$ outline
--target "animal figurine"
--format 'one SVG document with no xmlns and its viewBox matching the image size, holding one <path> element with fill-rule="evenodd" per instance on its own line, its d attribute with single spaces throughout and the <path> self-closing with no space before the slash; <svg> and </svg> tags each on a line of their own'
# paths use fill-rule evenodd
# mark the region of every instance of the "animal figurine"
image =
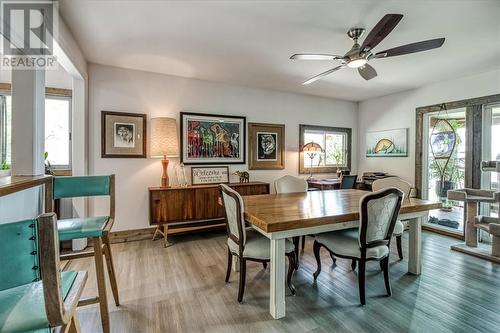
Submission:
<svg viewBox="0 0 500 333">
<path fill-rule="evenodd" d="M 239 178 L 239 182 L 242 183 L 248 183 L 249 181 L 249 173 L 245 171 L 237 171 L 233 173 L 233 175 L 237 175 Z"/>
</svg>

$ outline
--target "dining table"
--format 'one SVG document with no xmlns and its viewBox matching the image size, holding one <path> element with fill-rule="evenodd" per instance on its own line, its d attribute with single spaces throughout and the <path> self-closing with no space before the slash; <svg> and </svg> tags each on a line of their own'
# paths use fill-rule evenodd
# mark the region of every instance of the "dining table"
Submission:
<svg viewBox="0 0 500 333">
<path fill-rule="evenodd" d="M 270 313 L 273 318 L 277 319 L 285 317 L 285 240 L 292 237 L 315 234 L 337 230 L 358 227 L 359 223 L 359 207 L 360 199 L 369 192 L 355 189 L 341 190 L 313 191 L 296 193 L 257 195 L 243 196 L 245 222 L 270 240 Z M 423 221 L 427 221 L 430 210 L 441 208 L 441 203 L 413 198 L 409 198 L 403 202 L 399 215 L 399 219 L 408 221 L 409 229 L 409 243 L 408 272 L 417 275 L 421 274 L 421 228 Z"/>
</svg>

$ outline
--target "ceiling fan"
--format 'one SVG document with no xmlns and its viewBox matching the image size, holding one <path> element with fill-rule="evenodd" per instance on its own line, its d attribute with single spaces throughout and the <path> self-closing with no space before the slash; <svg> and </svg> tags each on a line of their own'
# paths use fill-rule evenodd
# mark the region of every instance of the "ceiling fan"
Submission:
<svg viewBox="0 0 500 333">
<path fill-rule="evenodd" d="M 376 70 L 367 63 L 371 60 L 375 59 L 391 57 L 419 52 L 441 47 L 446 38 L 440 38 L 411 43 L 375 53 L 371 52 L 396 26 L 403 17 L 403 14 L 386 14 L 376 25 L 370 32 L 361 45 L 357 42 L 366 30 L 362 28 L 352 28 L 346 33 L 354 42 L 353 46 L 344 56 L 328 54 L 294 54 L 289 59 L 306 60 L 338 60 L 342 63 L 338 66 L 328 70 L 313 77 L 302 83 L 304 85 L 312 83 L 323 77 L 328 75 L 345 67 L 357 68 L 359 73 L 365 80 L 369 80 L 377 76 Z"/>
</svg>

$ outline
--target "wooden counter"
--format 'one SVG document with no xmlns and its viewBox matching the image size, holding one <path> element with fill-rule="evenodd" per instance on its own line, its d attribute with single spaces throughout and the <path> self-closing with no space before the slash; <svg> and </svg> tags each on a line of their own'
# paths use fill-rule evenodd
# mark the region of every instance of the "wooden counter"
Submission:
<svg viewBox="0 0 500 333">
<path fill-rule="evenodd" d="M 45 212 L 52 212 L 52 176 L 48 175 L 39 175 L 37 176 L 12 176 L 4 177 L 0 178 L 0 197 L 8 195 L 13 193 L 18 192 L 31 188 L 39 186 L 44 186 L 44 193 L 45 191 L 44 200 Z"/>
</svg>

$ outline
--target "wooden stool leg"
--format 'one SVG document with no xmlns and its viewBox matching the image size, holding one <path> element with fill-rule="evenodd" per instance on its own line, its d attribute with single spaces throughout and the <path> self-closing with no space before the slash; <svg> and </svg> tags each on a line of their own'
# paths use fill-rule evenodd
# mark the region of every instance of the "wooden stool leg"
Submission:
<svg viewBox="0 0 500 333">
<path fill-rule="evenodd" d="M 108 235 L 107 235 L 103 237 L 104 247 L 104 255 L 106 259 L 106 262 L 112 291 L 116 306 L 119 306 L 119 296 L 117 284 L 116 277 L 111 249 L 111 248 Z"/>
<path fill-rule="evenodd" d="M 81 332 L 80 327 L 79 320 L 78 320 L 76 312 L 75 313 L 68 324 L 63 328 L 62 332 L 67 333 L 79 333 Z"/>
<path fill-rule="evenodd" d="M 109 318 L 109 312 L 108 308 L 107 299 L 104 269 L 103 259 L 102 244 L 102 240 L 99 236 L 93 239 L 94 255 L 96 270 L 96 275 L 97 283 L 99 298 L 100 310 L 103 333 L 110 333 Z"/>
</svg>

